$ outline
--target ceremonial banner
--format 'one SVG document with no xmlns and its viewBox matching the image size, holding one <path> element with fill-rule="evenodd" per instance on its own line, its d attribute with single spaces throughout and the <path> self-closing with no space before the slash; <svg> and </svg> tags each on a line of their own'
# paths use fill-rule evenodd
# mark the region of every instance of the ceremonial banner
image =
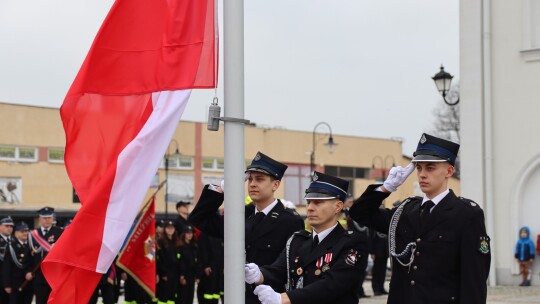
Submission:
<svg viewBox="0 0 540 304">
<path fill-rule="evenodd" d="M 81 68 L 64 100 L 60 112 L 66 136 L 65 165 L 71 181 L 81 201 L 81 209 L 40 266 L 53 290 L 48 303 L 87 303 L 101 275 L 107 271 L 123 243 L 181 117 L 193 88 L 214 88 L 216 81 L 216 37 L 214 0 L 116 0 L 103 23 Z"/>
<path fill-rule="evenodd" d="M 140 215 L 135 221 L 121 250 L 116 264 L 127 273 L 149 294 L 151 298 L 155 298 L 156 276 L 156 266 L 155 221 L 155 196 L 148 207 Z"/>
</svg>

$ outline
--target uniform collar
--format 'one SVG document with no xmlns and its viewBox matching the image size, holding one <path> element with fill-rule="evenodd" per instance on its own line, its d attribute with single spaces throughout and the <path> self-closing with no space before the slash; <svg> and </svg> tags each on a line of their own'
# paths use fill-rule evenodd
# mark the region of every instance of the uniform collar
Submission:
<svg viewBox="0 0 540 304">
<path fill-rule="evenodd" d="M 448 189 L 446 189 L 446 190 L 434 197 L 435 198 L 430 199 L 425 196 L 424 197 L 422 203 L 422 205 L 427 201 L 429 200 L 433 202 L 435 206 L 434 207 L 451 191 Z"/>
<path fill-rule="evenodd" d="M 313 233 L 312 238 L 314 238 L 317 234 L 319 241 L 319 243 L 322 242 L 325 237 L 328 236 L 339 223 L 336 223 L 335 225 L 329 228 L 318 233 L 314 230 L 313 229 Z"/>
<path fill-rule="evenodd" d="M 255 214 L 262 212 L 266 215 L 277 205 L 278 201 L 276 198 L 273 202 L 261 211 L 258 211 L 256 207 L 255 208 Z"/>
</svg>

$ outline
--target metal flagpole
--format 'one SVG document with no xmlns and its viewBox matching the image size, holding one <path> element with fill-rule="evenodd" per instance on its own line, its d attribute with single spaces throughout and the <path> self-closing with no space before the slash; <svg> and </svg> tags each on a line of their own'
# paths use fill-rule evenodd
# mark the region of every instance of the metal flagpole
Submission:
<svg viewBox="0 0 540 304">
<path fill-rule="evenodd" d="M 245 303 L 244 284 L 245 243 L 244 228 L 245 223 L 244 212 L 244 173 L 245 168 L 244 147 L 244 124 L 230 121 L 225 121 L 224 135 L 225 173 L 225 211 L 224 252 L 225 264 L 224 268 L 225 282 L 225 293 L 228 303 Z M 224 111 L 225 117 L 244 118 L 244 0 L 228 0 L 223 2 L 224 14 Z"/>
</svg>

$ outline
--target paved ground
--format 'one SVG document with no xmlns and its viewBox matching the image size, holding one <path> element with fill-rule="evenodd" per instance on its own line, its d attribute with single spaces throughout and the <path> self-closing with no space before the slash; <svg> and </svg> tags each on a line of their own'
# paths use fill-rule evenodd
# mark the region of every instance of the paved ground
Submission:
<svg viewBox="0 0 540 304">
<path fill-rule="evenodd" d="M 514 303 L 525 304 L 540 304 L 540 287 L 536 286 L 527 287 L 511 286 L 488 287 L 488 299 L 487 303 L 492 304 L 510 304 Z M 373 296 L 369 298 L 362 298 L 359 304 L 377 304 L 386 303 L 387 296 L 379 296 L 375 297 Z M 372 295 L 370 282 L 364 282 L 364 289 L 368 295 Z"/>
<path fill-rule="evenodd" d="M 527 287 L 511 286 L 499 286 L 495 287 L 489 287 L 488 292 L 488 304 L 512 304 L 516 303 L 523 304 L 540 304 L 540 287 L 536 286 Z M 368 298 L 362 298 L 358 304 L 382 304 L 387 302 L 387 296 L 373 296 L 371 288 L 371 282 L 367 280 L 364 284 L 364 289 L 367 294 L 372 296 Z M 124 303 L 122 297 L 118 304 Z M 97 304 L 102 303 L 100 298 Z M 193 304 L 197 304 L 196 298 Z M 387 281 L 386 286 L 388 291 L 388 283 Z"/>
</svg>

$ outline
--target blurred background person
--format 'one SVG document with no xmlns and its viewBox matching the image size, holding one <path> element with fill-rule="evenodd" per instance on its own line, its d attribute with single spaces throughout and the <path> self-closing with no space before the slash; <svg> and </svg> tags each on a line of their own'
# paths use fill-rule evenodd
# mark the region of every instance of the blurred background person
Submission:
<svg viewBox="0 0 540 304">
<path fill-rule="evenodd" d="M 198 270 L 198 247 L 194 235 L 193 226 L 189 225 L 183 227 L 183 231 L 180 235 L 179 258 L 180 256 L 180 281 L 179 279 L 180 287 L 180 299 L 175 303 L 186 304 L 192 304 L 194 299 L 194 293 Z"/>
<path fill-rule="evenodd" d="M 160 303 L 172 303 L 177 301 L 177 297 L 179 280 L 179 249 L 181 242 L 176 232 L 175 223 L 172 221 L 166 221 L 164 227 L 164 234 L 158 239 L 156 268 L 158 279 L 156 291 L 156 296 Z"/>
<path fill-rule="evenodd" d="M 34 278 L 33 271 L 35 267 L 34 262 L 31 256 L 31 249 L 28 242 L 29 234 L 29 226 L 24 222 L 20 222 L 15 227 L 14 239 L 9 243 L 4 260 L 2 272 L 3 280 L 3 287 L 6 293 L 9 294 L 9 304 L 28 304 L 32 303 L 34 292 L 33 288 Z"/>
</svg>

